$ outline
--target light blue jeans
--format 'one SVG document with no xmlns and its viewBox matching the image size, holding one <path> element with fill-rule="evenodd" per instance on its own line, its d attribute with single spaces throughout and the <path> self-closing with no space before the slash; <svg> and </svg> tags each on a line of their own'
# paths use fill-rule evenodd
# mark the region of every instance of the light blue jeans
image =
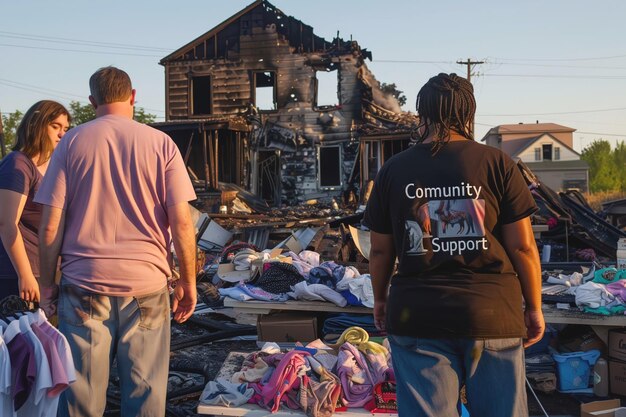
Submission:
<svg viewBox="0 0 626 417">
<path fill-rule="evenodd" d="M 61 396 L 58 416 L 85 417 L 102 417 L 106 406 L 106 394 L 112 361 L 116 356 L 121 392 L 121 416 L 165 416 L 165 410 L 170 349 L 169 294 L 166 288 L 156 293 L 138 297 L 116 297 L 91 293 L 72 285 L 61 285 L 58 308 L 60 331 L 69 341 L 78 379 Z"/>
<path fill-rule="evenodd" d="M 467 408 L 471 417 L 528 417 L 527 400 L 525 386 L 525 371 L 523 346 L 521 338 L 479 340 L 475 339 L 430 339 L 390 335 L 389 340 L 392 352 L 393 368 L 398 381 L 397 390 L 399 417 L 458 417 L 461 413 L 459 394 L 461 386 L 465 383 L 467 398 Z"/>
</svg>

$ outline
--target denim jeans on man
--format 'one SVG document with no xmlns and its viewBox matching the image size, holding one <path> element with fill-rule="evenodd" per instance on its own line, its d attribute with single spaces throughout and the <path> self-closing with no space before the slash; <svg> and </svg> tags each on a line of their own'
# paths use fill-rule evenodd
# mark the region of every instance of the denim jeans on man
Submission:
<svg viewBox="0 0 626 417">
<path fill-rule="evenodd" d="M 92 293 L 71 285 L 61 285 L 58 308 L 59 329 L 69 341 L 78 379 L 62 395 L 59 405 L 59 416 L 84 417 L 103 416 L 106 405 L 106 392 L 112 360 L 116 358 L 120 383 L 122 416 L 165 416 L 165 410 L 170 347 L 169 294 L 166 287 L 155 293 L 137 297 L 116 297 Z"/>
<path fill-rule="evenodd" d="M 525 386 L 524 353 L 521 338 L 479 340 L 473 339 L 431 339 L 389 335 L 394 371 L 398 381 L 397 390 L 399 417 L 458 417 L 460 413 L 459 391 L 463 383 L 466 387 L 467 406 L 470 416 L 483 417 L 528 417 L 527 400 Z"/>
</svg>

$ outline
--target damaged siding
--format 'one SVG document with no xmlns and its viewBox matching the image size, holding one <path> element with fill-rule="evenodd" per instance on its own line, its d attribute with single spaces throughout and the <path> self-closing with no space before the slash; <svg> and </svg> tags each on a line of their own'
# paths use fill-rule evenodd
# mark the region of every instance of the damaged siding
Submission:
<svg viewBox="0 0 626 417">
<path fill-rule="evenodd" d="M 254 72 L 273 71 L 276 75 L 276 111 L 261 111 L 260 118 L 266 134 L 258 139 L 257 150 L 280 150 L 280 203 L 298 203 L 310 198 L 338 196 L 346 182 L 354 163 L 356 144 L 349 145 L 354 136 L 352 127 L 361 110 L 357 76 L 358 70 L 356 60 L 352 54 L 328 57 L 321 53 L 295 53 L 287 40 L 281 38 L 273 24 L 265 28 L 252 27 L 250 35 L 240 35 L 239 51 L 228 51 L 228 59 L 177 61 L 168 64 L 167 83 L 169 102 L 169 120 L 201 118 L 203 115 L 193 113 L 193 78 L 211 76 L 211 93 L 205 98 L 211 101 L 210 107 L 213 114 L 226 115 L 243 114 L 254 100 Z M 319 185 L 318 164 L 318 147 L 324 144 L 341 144 L 342 170 L 342 185 L 331 189 L 321 189 Z M 317 96 L 316 71 L 326 71 L 328 67 L 336 72 L 339 106 L 315 107 Z M 272 139 L 277 137 L 285 139 L 283 144 Z M 249 158 L 255 158 L 254 149 L 250 149 Z M 284 135 L 284 129 L 292 132 Z"/>
<path fill-rule="evenodd" d="M 359 127 L 368 115 L 366 122 L 380 129 L 380 122 L 363 108 L 364 93 L 372 102 L 382 95 L 379 86 L 363 62 L 372 55 L 355 42 L 338 39 L 328 42 L 313 33 L 313 28 L 290 16 L 286 16 L 267 1 L 258 0 L 205 34 L 160 61 L 166 68 L 167 121 L 201 119 L 208 116 L 246 116 L 251 132 L 243 153 L 247 159 L 243 164 L 250 168 L 244 181 L 250 190 L 275 204 L 296 204 L 312 198 L 337 197 L 348 187 L 348 182 L 359 169 L 354 167 L 358 153 Z M 337 105 L 318 106 L 318 71 L 336 74 Z M 321 186 L 319 149 L 326 146 L 340 147 L 339 156 L 324 152 L 340 165 L 338 176 L 334 168 L 323 177 L 337 179 L 337 186 Z M 256 88 L 257 80 L 265 87 L 274 86 L 269 106 L 261 108 L 255 98 L 258 91 L 267 100 L 269 90 Z"/>
</svg>

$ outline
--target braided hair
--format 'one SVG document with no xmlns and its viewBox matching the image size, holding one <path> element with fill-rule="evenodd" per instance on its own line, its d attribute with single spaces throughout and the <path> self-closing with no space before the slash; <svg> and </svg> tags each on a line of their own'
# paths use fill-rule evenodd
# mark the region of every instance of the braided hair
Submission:
<svg viewBox="0 0 626 417">
<path fill-rule="evenodd" d="M 453 131 L 470 140 L 474 140 L 472 128 L 476 106 L 472 84 L 467 80 L 453 73 L 449 74 L 441 73 L 431 78 L 420 90 L 417 97 L 416 106 L 420 121 L 417 129 L 423 128 L 422 134 L 417 135 L 416 142 L 421 144 L 431 133 L 434 133 L 433 144 L 433 152 L 435 153 L 450 140 L 450 132 Z"/>
</svg>

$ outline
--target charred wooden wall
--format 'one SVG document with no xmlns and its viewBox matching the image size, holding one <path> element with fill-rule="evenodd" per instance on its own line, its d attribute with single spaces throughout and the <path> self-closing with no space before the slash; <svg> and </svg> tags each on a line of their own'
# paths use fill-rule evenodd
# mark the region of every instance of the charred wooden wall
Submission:
<svg viewBox="0 0 626 417">
<path fill-rule="evenodd" d="M 280 177 L 282 202 L 292 204 L 311 198 L 340 195 L 341 189 L 319 189 L 318 147 L 331 144 L 342 146 L 342 175 L 344 184 L 351 172 L 356 154 L 354 127 L 361 112 L 359 84 L 357 75 L 362 63 L 356 53 L 328 54 L 323 51 L 315 52 L 298 52 L 273 24 L 265 27 L 253 27 L 241 34 L 236 48 L 227 51 L 225 58 L 209 59 L 175 60 L 166 63 L 167 120 L 194 119 L 192 112 L 192 78 L 199 76 L 211 76 L 211 115 L 232 115 L 244 113 L 254 100 L 254 81 L 251 75 L 256 71 L 273 71 L 276 75 L 276 111 L 261 111 L 261 119 L 265 126 L 275 126 L 293 131 L 297 140 L 295 149 L 281 149 Z M 316 107 L 316 81 L 315 72 L 328 69 L 337 70 L 340 102 L 338 106 Z M 269 150 L 274 146 L 266 141 L 263 145 Z M 254 157 L 252 148 L 247 155 Z"/>
</svg>

